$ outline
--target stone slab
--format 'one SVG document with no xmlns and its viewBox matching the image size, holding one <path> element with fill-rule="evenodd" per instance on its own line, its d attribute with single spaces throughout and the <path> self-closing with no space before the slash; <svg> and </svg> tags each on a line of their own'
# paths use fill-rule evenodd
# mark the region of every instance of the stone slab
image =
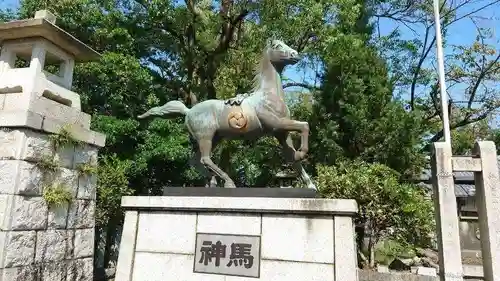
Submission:
<svg viewBox="0 0 500 281">
<path fill-rule="evenodd" d="M 164 213 L 140 213 L 137 230 L 136 251 L 173 253 L 184 254 L 193 254 L 195 249 L 196 223 L 197 218 L 196 213 L 183 214 L 181 213 L 168 212 Z M 157 235 L 162 232 L 164 235 Z"/>
<path fill-rule="evenodd" d="M 160 210 L 165 211 L 170 210 L 199 212 L 218 212 L 222 211 L 227 212 L 254 213 L 275 213 L 298 214 L 315 214 L 338 215 L 352 216 L 356 214 L 358 210 L 357 204 L 355 200 L 345 199 L 329 199 L 307 198 L 282 198 L 224 197 L 181 196 L 123 196 L 121 205 L 126 209 L 142 210 Z"/>
<path fill-rule="evenodd" d="M 193 272 L 200 273 L 221 275 L 259 278 L 261 266 L 261 236 L 257 235 L 238 235 L 215 233 L 198 233 L 196 235 L 196 251 L 195 251 Z M 210 253 L 215 246 L 221 254 L 220 259 L 214 262 L 207 253 Z M 237 256 L 241 254 L 244 254 L 244 259 Z"/>
<path fill-rule="evenodd" d="M 440 142 L 435 142 L 432 157 L 432 172 L 433 192 L 438 239 L 439 259 L 440 272 L 443 276 L 443 281 L 463 281 L 463 273 L 461 257 L 459 230 L 459 222 L 457 212 L 457 206 L 454 185 L 454 180 L 452 162 L 452 150 L 448 143 Z"/>
<path fill-rule="evenodd" d="M 27 19 L 8 22 L 0 24 L 0 41 L 11 40 L 17 40 L 25 38 L 31 38 L 42 37 L 58 46 L 75 57 L 75 61 L 81 62 L 97 60 L 100 56 L 100 54 L 70 34 L 43 18 L 37 19 Z"/>
<path fill-rule="evenodd" d="M 218 188 L 192 187 L 166 187 L 163 192 L 163 196 L 198 196 L 221 197 L 260 197 L 283 198 L 319 198 L 319 194 L 313 189 L 297 188 L 289 188 L 285 189 L 279 188 Z"/>
<path fill-rule="evenodd" d="M 417 273 L 418 275 L 431 276 L 437 276 L 437 272 L 435 268 L 432 268 L 424 267 L 421 266 L 417 268 Z"/>
<path fill-rule="evenodd" d="M 471 278 L 484 279 L 483 266 L 479 265 L 467 265 L 465 264 L 463 265 L 464 277 Z"/>
<path fill-rule="evenodd" d="M 132 272 L 134 261 L 137 237 L 138 215 L 138 211 L 125 211 L 124 225 L 122 233 L 119 251 L 118 261 L 117 263 L 115 280 L 120 281 L 130 281 L 132 276 Z"/>
<path fill-rule="evenodd" d="M 28 111 L 33 114 L 37 114 L 43 117 L 61 121 L 67 123 L 89 130 L 91 121 L 91 116 L 88 114 L 83 112 L 78 108 L 73 106 L 79 105 L 81 102 L 74 97 L 69 98 L 75 103 L 71 107 L 56 100 L 50 99 L 35 92 L 31 93 L 27 92 L 22 93 L 4 94 L 5 98 L 3 110 L 3 114 L 10 114 L 15 116 L 20 111 Z M 70 95 L 80 97 L 75 93 L 64 89 L 65 95 Z"/>
<path fill-rule="evenodd" d="M 272 260 L 333 264 L 334 262 L 334 220 L 332 216 L 318 216 L 310 217 L 302 215 L 264 214 L 262 217 L 262 258 Z"/>
<path fill-rule="evenodd" d="M 500 281 L 500 188 L 500 176 L 498 170 L 498 163 L 495 144 L 491 141 L 480 141 L 475 144 L 474 153 L 480 156 L 482 171 L 481 173 L 475 173 L 476 193 L 475 197 L 478 214 L 480 235 L 481 249 L 483 261 L 484 280 Z"/>
<path fill-rule="evenodd" d="M 248 235 L 260 235 L 262 226 L 262 217 L 260 214 L 238 213 L 214 213 L 204 212 L 198 214 L 196 224 L 196 231 L 203 233 L 216 233 L 223 229 L 225 234 Z"/>
<path fill-rule="evenodd" d="M 67 120 L 58 120 L 45 116 L 39 114 L 29 110 L 18 110 L 16 111 L 0 111 L 0 127 L 23 127 L 32 129 L 38 131 L 42 131 L 48 133 L 58 133 L 61 129 L 63 127 L 68 124 Z M 103 147 L 105 144 L 105 135 L 101 133 L 90 130 L 77 125 L 73 126 L 69 126 L 68 130 L 76 140 L 99 147 Z"/>
</svg>

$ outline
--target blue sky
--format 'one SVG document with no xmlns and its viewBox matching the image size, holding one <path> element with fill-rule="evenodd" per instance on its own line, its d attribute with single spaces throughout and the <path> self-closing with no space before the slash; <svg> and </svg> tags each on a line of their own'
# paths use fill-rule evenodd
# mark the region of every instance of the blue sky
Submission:
<svg viewBox="0 0 500 281">
<path fill-rule="evenodd" d="M 19 3 L 19 1 L 17 0 L 0 0 L 0 9 L 10 8 L 14 9 L 18 7 Z"/>
</svg>

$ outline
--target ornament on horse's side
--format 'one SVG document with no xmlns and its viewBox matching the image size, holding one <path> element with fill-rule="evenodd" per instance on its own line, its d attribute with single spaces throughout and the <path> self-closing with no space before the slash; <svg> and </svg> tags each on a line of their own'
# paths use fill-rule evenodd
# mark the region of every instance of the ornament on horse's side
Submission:
<svg viewBox="0 0 500 281">
<path fill-rule="evenodd" d="M 242 110 L 240 106 L 236 107 L 236 105 L 233 110 L 228 114 L 228 123 L 230 127 L 236 129 L 240 130 L 244 130 L 246 127 L 248 122 L 246 117 Z"/>
</svg>

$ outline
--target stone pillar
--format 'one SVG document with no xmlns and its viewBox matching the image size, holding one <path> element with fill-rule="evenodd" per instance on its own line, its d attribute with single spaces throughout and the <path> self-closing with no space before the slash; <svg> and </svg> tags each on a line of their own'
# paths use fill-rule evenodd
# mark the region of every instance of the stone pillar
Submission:
<svg viewBox="0 0 500 281">
<path fill-rule="evenodd" d="M 5 70 L 7 70 L 13 68 L 15 63 L 16 57 L 14 53 L 7 47 L 3 47 L 0 51 L 0 74 Z"/>
<path fill-rule="evenodd" d="M 478 208 L 478 212 L 480 232 L 480 238 L 483 261 L 484 279 L 490 281 L 500 281 L 500 182 L 497 159 L 496 148 L 494 143 L 490 141 L 481 141 L 476 143 L 475 148 L 475 154 L 480 158 L 482 172 L 475 172 L 476 198 Z"/>
<path fill-rule="evenodd" d="M 89 281 L 93 280 L 94 224 L 96 175 L 88 170 L 84 171 L 81 166 L 96 167 L 98 148 L 104 146 L 104 136 L 79 126 L 71 126 L 66 132 L 70 133 L 69 141 L 57 146 L 53 136 L 58 133 L 68 120 L 57 120 L 43 117 L 30 111 L 19 111 L 13 126 L 0 127 L 0 280 L 5 281 L 21 280 L 26 281 L 44 280 L 49 281 Z M 65 194 L 67 200 L 59 200 L 59 205 L 50 203 L 56 194 Z M 0 110 L 0 119 L 7 113 Z"/>
<path fill-rule="evenodd" d="M 60 66 L 60 76 L 63 78 L 65 87 L 69 89 L 71 89 L 73 81 L 73 73 L 75 64 L 74 60 L 70 58 L 63 61 Z"/>
<path fill-rule="evenodd" d="M 454 185 L 451 148 L 447 143 L 437 142 L 434 145 L 432 164 L 432 171 L 433 191 L 438 239 L 440 274 L 440 281 L 463 281 L 463 274 L 459 234 L 459 229 L 456 198 L 454 190 Z"/>
</svg>

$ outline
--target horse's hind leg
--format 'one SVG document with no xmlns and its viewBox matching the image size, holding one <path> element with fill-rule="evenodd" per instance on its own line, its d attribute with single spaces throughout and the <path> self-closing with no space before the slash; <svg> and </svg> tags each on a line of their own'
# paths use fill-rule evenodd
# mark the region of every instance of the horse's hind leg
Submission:
<svg viewBox="0 0 500 281">
<path fill-rule="evenodd" d="M 221 169 L 212 161 L 210 156 L 212 149 L 212 139 L 203 138 L 198 140 L 199 150 L 201 155 L 200 162 L 209 170 L 224 180 L 224 188 L 234 188 L 236 187 L 232 179 Z"/>
<path fill-rule="evenodd" d="M 206 167 L 206 166 L 201 163 L 201 155 L 199 151 L 196 147 L 196 151 L 192 158 L 189 161 L 190 165 L 194 167 L 200 174 L 206 178 L 208 182 L 207 181 L 206 187 L 217 187 L 217 180 L 215 179 L 215 175 L 209 170 Z"/>
</svg>

